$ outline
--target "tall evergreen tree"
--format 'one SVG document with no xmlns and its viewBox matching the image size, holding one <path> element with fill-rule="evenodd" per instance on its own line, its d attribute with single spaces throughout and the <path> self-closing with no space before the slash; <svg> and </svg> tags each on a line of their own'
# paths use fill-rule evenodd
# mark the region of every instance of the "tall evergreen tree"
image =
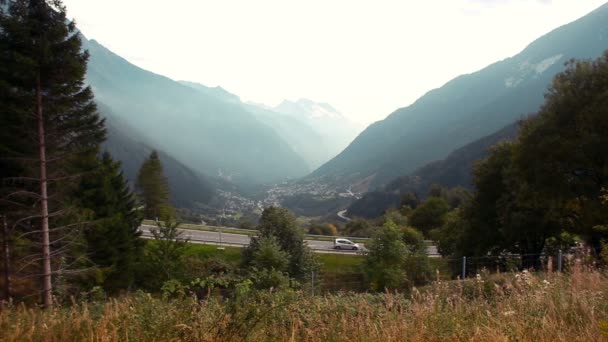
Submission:
<svg viewBox="0 0 608 342">
<path fill-rule="evenodd" d="M 93 166 L 81 162 L 84 155 L 95 155 L 105 136 L 104 124 L 97 112 L 91 89 L 83 85 L 89 55 L 82 51 L 80 38 L 73 22 L 68 22 L 65 9 L 60 0 L 16 0 L 8 2 L 6 12 L 0 15 L 0 107 L 3 129 L 0 144 L 3 153 L 2 196 L 3 209 L 11 213 L 10 224 L 15 230 L 31 224 L 37 232 L 30 231 L 28 237 L 40 235 L 40 252 L 42 263 L 42 297 L 45 308 L 52 306 L 52 269 L 51 258 L 64 249 L 66 228 L 74 224 L 65 221 L 66 207 L 65 201 L 77 183 L 74 179 L 80 176 Z M 32 207 L 36 212 L 29 212 Z"/>
<path fill-rule="evenodd" d="M 108 153 L 104 153 L 100 161 L 100 166 L 93 175 L 82 179 L 78 193 L 79 207 L 89 209 L 92 223 L 85 228 L 85 234 L 88 257 L 93 264 L 101 269 L 104 288 L 112 292 L 119 289 L 128 288 L 133 284 L 136 264 L 140 259 L 144 242 L 140 238 L 141 233 L 138 229 L 142 220 L 141 212 L 137 208 L 135 199 L 120 169 L 120 163 L 113 161 Z"/>
<path fill-rule="evenodd" d="M 146 216 L 147 218 L 167 220 L 173 216 L 173 210 L 169 202 L 170 191 L 168 181 L 163 172 L 162 164 L 157 152 L 153 151 L 147 160 L 142 164 L 137 177 L 136 187 L 144 203 Z"/>
</svg>

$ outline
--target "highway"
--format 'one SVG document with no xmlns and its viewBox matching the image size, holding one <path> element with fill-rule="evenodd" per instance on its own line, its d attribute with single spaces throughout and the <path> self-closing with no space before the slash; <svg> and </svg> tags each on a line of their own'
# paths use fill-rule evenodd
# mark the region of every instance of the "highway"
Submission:
<svg viewBox="0 0 608 342">
<path fill-rule="evenodd" d="M 250 241 L 250 236 L 242 234 L 223 233 L 208 231 L 188 229 L 179 229 L 182 233 L 181 238 L 190 240 L 188 242 L 199 244 L 209 244 L 221 246 L 228 246 L 243 247 L 248 245 Z M 353 251 L 337 250 L 333 249 L 333 241 L 305 240 L 305 242 L 314 252 L 319 253 L 350 254 L 357 254 L 357 251 Z M 144 238 L 151 238 L 150 228 L 156 228 L 156 226 L 148 225 L 142 225 L 140 229 Z M 437 256 L 437 250 L 435 246 L 429 246 L 427 249 L 427 254 L 432 257 Z"/>
<path fill-rule="evenodd" d="M 243 247 L 248 245 L 250 241 L 250 236 L 241 234 L 223 233 L 189 229 L 179 229 L 182 233 L 181 238 L 190 240 L 188 242 L 199 244 L 211 244 L 225 246 Z M 318 253 L 354 254 L 358 251 L 351 251 L 337 250 L 333 249 L 333 241 L 304 240 L 306 244 L 314 251 Z M 155 226 L 147 225 L 142 225 L 140 229 L 144 238 L 151 238 L 150 228 L 156 228 Z"/>
</svg>

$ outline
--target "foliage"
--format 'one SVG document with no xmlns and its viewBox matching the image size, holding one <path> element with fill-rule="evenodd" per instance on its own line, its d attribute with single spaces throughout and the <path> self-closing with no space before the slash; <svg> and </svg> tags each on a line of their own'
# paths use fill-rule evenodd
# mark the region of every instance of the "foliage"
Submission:
<svg viewBox="0 0 608 342">
<path fill-rule="evenodd" d="M 411 214 L 409 223 L 414 227 L 421 231 L 423 234 L 427 234 L 431 230 L 442 226 L 446 215 L 450 208 L 446 201 L 444 199 L 437 197 L 431 197 L 417 207 Z"/>
<path fill-rule="evenodd" d="M 405 262 L 408 255 L 408 250 L 402 239 L 402 235 L 396 225 L 389 220 L 374 236 L 367 244 L 368 252 L 365 259 L 364 268 L 372 289 L 376 291 L 382 291 L 385 289 L 399 289 L 404 287 L 407 279 L 404 267 Z"/>
<path fill-rule="evenodd" d="M 109 154 L 104 153 L 100 162 L 99 168 L 91 176 L 83 178 L 80 183 L 79 194 L 79 206 L 90 210 L 91 222 L 84 233 L 87 249 L 87 255 L 94 266 L 100 268 L 103 273 L 103 285 L 106 290 L 113 291 L 128 288 L 134 283 L 137 264 L 141 260 L 143 242 L 140 238 L 141 234 L 138 230 L 142 220 L 142 214 L 137 210 L 134 197 L 120 170 L 120 164 L 113 161 Z"/>
<path fill-rule="evenodd" d="M 310 273 L 310 272 L 318 267 L 316 258 L 312 252 L 304 243 L 304 234 L 301 228 L 297 225 L 296 220 L 292 213 L 283 208 L 269 207 L 264 210 L 260 219 L 258 227 L 259 233 L 259 237 L 253 237 L 250 243 L 243 251 L 243 265 L 247 267 L 253 265 L 257 252 L 259 257 L 260 249 L 266 242 L 268 247 L 276 243 L 282 253 L 288 255 L 288 264 L 285 270 L 290 277 L 297 279 L 305 279 Z"/>
<path fill-rule="evenodd" d="M 593 61 L 570 61 L 565 71 L 556 76 L 546 97 L 546 101 L 537 116 L 524 122 L 521 131 L 517 152 L 514 159 L 515 166 L 519 172 L 519 180 L 528 184 L 535 191 L 534 202 L 541 202 L 543 207 L 558 219 L 561 226 L 573 232 L 583 234 L 592 245 L 597 246 L 603 234 L 594 230 L 594 226 L 608 222 L 608 213 L 602 205 L 601 192 L 603 188 L 608 187 L 608 156 L 605 152 L 608 148 L 608 117 L 606 109 L 608 105 L 608 50 L 603 56 Z"/>
<path fill-rule="evenodd" d="M 606 112 L 608 81 L 608 52 L 595 61 L 570 61 L 565 72 L 557 75 L 538 114 L 523 121 L 518 141 L 498 144 L 491 149 L 488 157 L 475 166 L 474 174 L 475 196 L 459 215 L 461 223 L 452 219 L 443 229 L 440 245 L 443 251 L 455 255 L 482 256 L 488 254 L 499 255 L 506 252 L 528 255 L 566 246 L 572 243 L 573 235 L 581 236 L 592 246 L 599 249 L 601 241 L 608 233 L 601 228 L 608 220 L 608 212 L 602 205 L 602 189 L 606 187 L 608 157 L 605 152 L 608 147 L 608 124 Z"/>
<path fill-rule="evenodd" d="M 578 273 L 565 276 L 553 275 L 531 276 L 523 274 L 508 274 L 490 278 L 484 277 L 470 281 L 440 282 L 406 295 L 389 293 L 369 294 L 341 294 L 310 297 L 299 291 L 255 291 L 249 281 L 238 282 L 238 289 L 229 299 L 209 298 L 202 302 L 189 297 L 165 299 L 140 292 L 112 300 L 70 305 L 50 312 L 23 306 L 6 306 L 0 315 L 0 333 L 5 341 L 39 340 L 50 341 L 95 340 L 121 340 L 208 341 L 223 340 L 282 341 L 286 340 L 319 341 L 397 341 L 401 340 L 428 341 L 481 340 L 602 341 L 606 332 L 608 277 L 596 272 Z"/>
<path fill-rule="evenodd" d="M 400 228 L 402 236 L 402 240 L 413 254 L 420 254 L 424 255 L 426 252 L 426 245 L 424 241 L 424 236 L 419 231 L 414 228 L 408 226 Z"/>
<path fill-rule="evenodd" d="M 43 300 L 46 308 L 52 305 L 51 291 L 53 275 L 58 275 L 62 282 L 77 269 L 84 267 L 85 254 L 81 231 L 87 218 L 87 211 L 77 205 L 79 179 L 88 174 L 98 166 L 96 158 L 101 143 L 105 138 L 104 122 L 98 114 L 91 89 L 84 84 L 89 55 L 83 51 L 80 36 L 73 23 L 68 21 L 65 9 L 60 1 L 28 0 L 17 0 L 4 3 L 0 15 L 0 111 L 0 212 L 6 215 L 11 235 L 23 237 L 20 242 L 26 251 L 13 260 L 22 260 L 16 269 L 24 271 L 26 276 L 43 275 Z M 42 260 L 42 267 L 37 266 Z"/>
<path fill-rule="evenodd" d="M 331 224 L 317 224 L 308 228 L 308 234 L 317 235 L 333 236 L 337 236 L 338 234 L 337 228 L 335 225 Z"/>
<path fill-rule="evenodd" d="M 346 224 L 342 233 L 347 236 L 354 237 L 369 237 L 373 235 L 374 229 L 373 225 L 368 221 L 360 218 L 356 218 Z"/>
<path fill-rule="evenodd" d="M 409 218 L 400 211 L 396 209 L 388 209 L 381 217 L 374 221 L 375 226 L 383 226 L 386 222 L 390 221 L 400 227 L 406 227 L 409 223 Z"/>
<path fill-rule="evenodd" d="M 157 152 L 153 151 L 148 158 L 142 165 L 137 176 L 136 188 L 142 198 L 145 208 L 146 217 L 153 219 L 165 221 L 170 219 L 175 215 L 169 201 L 170 192 L 167 178 L 163 173 L 163 167 Z"/>
<path fill-rule="evenodd" d="M 155 244 L 150 244 L 146 254 L 147 265 L 155 275 L 154 281 L 161 284 L 166 281 L 173 279 L 182 279 L 184 274 L 184 266 L 183 259 L 187 246 L 187 240 L 181 238 L 182 231 L 178 231 L 179 223 L 175 221 L 166 221 L 168 222 L 159 223 L 157 228 L 150 229 L 154 239 Z M 154 287 L 152 284 L 148 285 Z"/>
<path fill-rule="evenodd" d="M 258 248 L 253 253 L 253 258 L 251 261 L 251 265 L 259 269 L 274 269 L 281 272 L 286 270 L 289 262 L 289 254 L 286 252 L 281 250 L 274 237 L 270 236 L 271 237 L 261 237 L 258 241 Z"/>
</svg>

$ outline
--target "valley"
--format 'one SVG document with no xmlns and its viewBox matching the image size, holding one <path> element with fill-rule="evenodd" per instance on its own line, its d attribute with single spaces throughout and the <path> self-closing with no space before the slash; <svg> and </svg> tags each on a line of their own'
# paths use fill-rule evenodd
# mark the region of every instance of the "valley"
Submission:
<svg viewBox="0 0 608 342">
<path fill-rule="evenodd" d="M 166 2 L 103 0 L 0 0 L 0 341 L 80 341 L 428 341 L 599 341 L 608 335 L 608 5 L 605 1 L 486 1 L 348 2 L 184 1 Z"/>
</svg>

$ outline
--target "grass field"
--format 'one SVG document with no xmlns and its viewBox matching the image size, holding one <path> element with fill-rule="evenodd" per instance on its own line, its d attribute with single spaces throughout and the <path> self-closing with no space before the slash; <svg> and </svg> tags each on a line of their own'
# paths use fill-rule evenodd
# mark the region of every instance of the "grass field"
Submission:
<svg viewBox="0 0 608 342">
<path fill-rule="evenodd" d="M 608 337 L 608 277 L 603 272 L 575 270 L 566 275 L 552 273 L 533 275 L 527 273 L 509 274 L 464 281 L 437 282 L 421 291 L 414 290 L 409 295 L 399 293 L 310 295 L 308 291 L 248 291 L 242 288 L 237 296 L 230 300 L 211 297 L 201 301 L 188 296 L 174 299 L 164 299 L 141 292 L 114 299 L 73 304 L 48 311 L 33 307 L 7 305 L 0 312 L 0 341 L 13 341 L 533 341 L 537 342 L 570 341 L 606 341 Z"/>
<path fill-rule="evenodd" d="M 194 256 L 202 259 L 213 258 L 218 258 L 222 259 L 231 263 L 239 263 L 241 259 L 242 248 L 234 247 L 220 247 L 212 245 L 188 244 L 188 248 L 186 251 L 186 256 Z"/>
</svg>

